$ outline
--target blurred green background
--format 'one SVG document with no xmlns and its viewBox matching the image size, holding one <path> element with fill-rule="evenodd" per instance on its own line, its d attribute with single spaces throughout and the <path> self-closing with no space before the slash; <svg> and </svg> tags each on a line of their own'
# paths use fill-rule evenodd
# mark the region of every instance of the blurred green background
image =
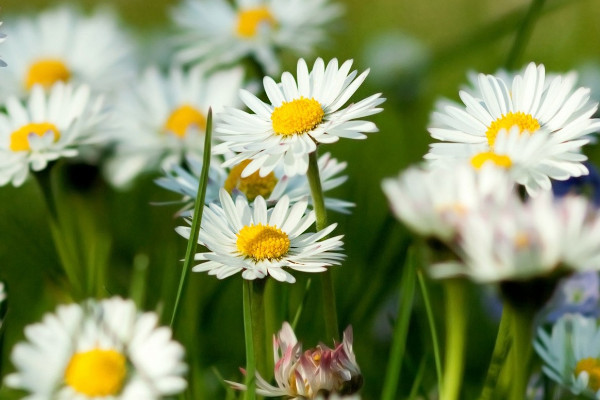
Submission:
<svg viewBox="0 0 600 400">
<path fill-rule="evenodd" d="M 389 354 L 391 329 L 397 307 L 399 279 L 410 237 L 390 215 L 380 187 L 381 180 L 420 160 L 431 141 L 426 129 L 429 114 L 436 99 L 443 96 L 455 99 L 468 71 L 493 72 L 503 65 L 529 2 L 517 0 L 427 0 L 415 1 L 343 1 L 347 9 L 340 26 L 334 28 L 331 45 L 316 54 L 324 58 L 354 59 L 358 70 L 371 68 L 372 73 L 354 99 L 381 91 L 387 99 L 384 112 L 373 118 L 381 130 L 362 142 L 345 140 L 321 148 L 348 162 L 349 181 L 334 194 L 357 203 L 352 215 L 329 214 L 329 220 L 340 224 L 337 231 L 345 234 L 347 261 L 334 271 L 341 328 L 351 323 L 355 331 L 355 351 L 365 378 L 363 398 L 378 399 Z M 128 192 L 115 192 L 96 177 L 92 188 L 77 191 L 65 184 L 59 204 L 72 231 L 91 230 L 97 234 L 79 237 L 83 245 L 97 252 L 82 257 L 109 257 L 110 268 L 99 296 L 128 295 L 133 277 L 145 285 L 144 308 L 162 310 L 167 322 L 175 295 L 186 242 L 173 231 L 182 221 L 174 218 L 175 207 L 157 207 L 149 204 L 178 198 L 154 185 L 149 175 Z M 64 284 L 41 196 L 33 180 L 20 188 L 0 187 L 0 280 L 7 282 L 10 298 L 1 358 L 2 376 L 13 369 L 7 359 L 14 343 L 23 338 L 22 326 L 37 321 L 60 302 L 69 301 L 59 288 Z M 244 365 L 241 283 L 239 276 L 222 281 L 206 275 L 193 273 L 190 277 L 177 338 L 185 344 L 192 369 L 190 384 L 194 398 L 225 398 L 226 394 L 214 372 L 213 366 L 227 379 L 242 380 L 237 368 Z M 600 75 L 600 2 L 596 0 L 548 1 L 518 62 L 519 67 L 530 61 L 546 64 L 546 70 L 559 72 L 585 67 L 586 78 Z M 167 12 L 177 1 L 114 0 L 100 1 L 85 0 L 76 3 L 88 9 L 107 4 L 117 9 L 127 27 L 147 49 L 173 31 Z M 474 398 L 488 362 L 497 323 L 490 316 L 480 289 L 472 287 L 466 375 L 463 399 Z M 435 383 L 434 365 L 422 301 L 417 291 L 409 338 L 408 354 L 403 365 L 399 398 L 408 395 L 418 365 L 424 358 L 427 370 L 422 392 L 426 393 Z M 278 303 L 269 311 L 270 335 L 294 313 L 301 300 L 307 277 L 297 273 L 298 283 L 284 288 L 280 286 L 267 288 Z M 317 280 L 313 281 L 296 335 L 309 347 L 324 339 Z M 13 13 L 34 13 L 55 2 L 39 0 L 3 0 L 2 19 L 8 20 Z M 440 331 L 443 323 L 443 306 L 438 283 L 428 282 Z M 148 261 L 147 273 L 133 274 L 134 258 L 142 267 Z M 597 146 L 585 149 L 592 161 L 600 160 Z M 0 399 L 19 398 L 17 393 L 0 389 Z M 296 60 L 286 59 L 286 69 L 294 70 Z M 63 182 L 69 182 L 67 169 L 62 171 Z"/>
</svg>

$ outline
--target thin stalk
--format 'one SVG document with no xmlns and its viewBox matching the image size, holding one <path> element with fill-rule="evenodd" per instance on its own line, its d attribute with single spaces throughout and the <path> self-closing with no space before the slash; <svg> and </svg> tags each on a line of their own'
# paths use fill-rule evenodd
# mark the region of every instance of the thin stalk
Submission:
<svg viewBox="0 0 600 400">
<path fill-rule="evenodd" d="M 399 308 L 393 335 L 390 357 L 386 371 L 381 399 L 384 400 L 394 400 L 398 398 L 396 394 L 400 377 L 401 368 L 405 350 L 408 331 L 414 296 L 415 284 L 415 259 L 414 250 L 412 247 L 408 253 L 403 272 L 401 281 L 399 301 Z"/>
<path fill-rule="evenodd" d="M 437 381 L 438 385 L 438 390 L 441 390 L 442 386 L 442 373 L 441 360 L 438 337 L 433 314 L 431 306 L 427 288 L 424 280 L 422 272 L 417 270 L 417 275 L 420 287 L 426 310 L 427 317 L 429 326 L 430 327 L 432 343 L 433 347 L 435 364 Z"/>
<path fill-rule="evenodd" d="M 532 329 L 533 317 L 532 313 L 527 310 L 516 309 L 508 305 L 504 305 L 510 312 L 512 321 L 511 326 L 513 337 L 513 342 L 511 352 L 509 358 L 512 365 L 512 372 L 510 392 L 510 400 L 521 400 L 525 398 L 529 374 L 529 364 L 532 347 Z"/>
<path fill-rule="evenodd" d="M 51 220 L 55 222 L 58 221 L 58 215 L 54 193 L 52 181 L 52 173 L 53 167 L 56 163 L 51 163 L 46 166 L 46 168 L 33 174 L 43 195 Z"/>
<path fill-rule="evenodd" d="M 467 311 L 465 282 L 458 279 L 451 279 L 446 281 L 444 286 L 446 303 L 446 338 L 445 359 L 442 392 L 441 398 L 445 400 L 455 400 L 459 399 L 460 389 L 463 376 L 464 366 L 464 353 L 466 338 L 466 327 L 467 319 L 466 315 Z"/>
<path fill-rule="evenodd" d="M 300 318 L 301 317 L 304 306 L 307 300 L 312 280 L 309 278 L 307 280 L 302 300 L 297 309 L 291 325 L 292 329 L 295 331 Z"/>
<path fill-rule="evenodd" d="M 497 336 L 492 356 L 483 387 L 479 400 L 490 400 L 498 385 L 498 380 L 503 367 L 505 365 L 512 341 L 512 337 L 510 333 L 510 314 L 504 307 L 502 314 Z"/>
<path fill-rule="evenodd" d="M 208 177 L 211 155 L 212 119 L 212 109 L 209 108 L 207 119 L 202 167 L 198 190 L 195 203 L 190 235 L 188 242 L 185 259 L 182 269 L 179 286 L 174 305 L 170 325 L 171 329 L 174 330 L 179 308 L 180 301 L 184 290 L 188 271 L 194 259 L 194 255 L 196 251 L 198 239 L 205 199 L 206 190 L 208 183 Z"/>
<path fill-rule="evenodd" d="M 523 52 L 532 32 L 535 22 L 539 17 L 544 6 L 545 0 L 532 0 L 530 5 L 516 34 L 515 39 L 505 63 L 505 67 L 508 69 L 514 69 Z"/>
<path fill-rule="evenodd" d="M 318 159 L 317 150 L 309 154 L 309 162 L 307 176 L 310 186 L 314 209 L 316 217 L 316 230 L 319 231 L 327 227 L 327 215 L 325 205 L 318 164 Z M 320 274 L 321 280 L 324 314 L 327 339 L 332 339 L 339 342 L 339 330 L 332 273 L 329 269 Z"/>
<path fill-rule="evenodd" d="M 251 308 L 252 294 L 252 282 L 244 279 L 243 286 L 243 307 L 244 329 L 246 353 L 246 369 L 245 386 L 246 384 L 245 400 L 256 400 L 255 385 L 255 374 L 256 368 L 254 352 L 254 343 L 252 327 L 252 312 Z"/>
<path fill-rule="evenodd" d="M 417 396 L 419 390 L 423 379 L 427 363 L 426 357 L 423 357 L 418 368 L 418 370 L 413 381 L 413 384 L 409 395 L 408 400 L 415 400 Z"/>
<path fill-rule="evenodd" d="M 265 318 L 264 295 L 266 279 L 257 279 L 252 281 L 251 311 L 252 315 L 252 330 L 254 350 L 254 354 L 256 366 L 256 370 L 264 376 L 266 376 L 267 369 L 266 364 L 266 345 Z"/>
</svg>

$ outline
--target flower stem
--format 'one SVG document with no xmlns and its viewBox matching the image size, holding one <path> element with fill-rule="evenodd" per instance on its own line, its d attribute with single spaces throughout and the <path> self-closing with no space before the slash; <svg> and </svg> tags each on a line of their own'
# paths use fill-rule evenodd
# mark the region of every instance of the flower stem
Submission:
<svg viewBox="0 0 600 400">
<path fill-rule="evenodd" d="M 266 376 L 266 337 L 265 326 L 266 328 L 264 301 L 264 295 L 266 279 L 257 279 L 252 281 L 251 307 L 252 319 L 252 328 L 253 344 L 256 370 L 264 376 Z"/>
<path fill-rule="evenodd" d="M 436 374 L 439 390 L 441 390 L 442 386 L 442 375 L 441 360 L 439 348 L 439 344 L 438 337 L 433 314 L 429 298 L 427 287 L 423 277 L 422 271 L 417 271 L 419 283 L 426 311 L 428 321 L 431 333 L 432 345 L 433 346 Z"/>
<path fill-rule="evenodd" d="M 510 334 L 510 313 L 504 307 L 502 314 L 497 336 L 492 356 L 483 387 L 479 400 L 491 400 L 494 392 L 497 388 L 498 379 L 505 363 L 511 346 L 512 338 Z"/>
<path fill-rule="evenodd" d="M 58 216 L 53 187 L 52 182 L 52 172 L 55 162 L 47 164 L 46 168 L 33 174 L 35 176 L 36 180 L 45 200 L 50 217 L 52 221 L 57 222 L 58 220 Z"/>
<path fill-rule="evenodd" d="M 533 29 L 536 20 L 541 15 L 541 11 L 544 5 L 545 0 L 532 0 L 530 5 L 517 32 L 511 49 L 505 63 L 505 67 L 508 69 L 514 69 L 524 50 Z"/>
<path fill-rule="evenodd" d="M 314 209 L 316 217 L 316 230 L 319 231 L 327 227 L 327 215 L 325 207 L 323 192 L 319 172 L 317 150 L 309 154 L 309 162 L 307 176 L 310 186 Z M 334 288 L 331 269 L 327 269 L 326 271 L 320 274 L 321 280 L 326 333 L 328 339 L 339 341 L 339 328 L 338 324 Z"/>
<path fill-rule="evenodd" d="M 256 396 L 255 389 L 255 375 L 256 367 L 254 353 L 254 344 L 252 324 L 253 324 L 252 311 L 252 282 L 244 279 L 243 286 L 243 307 L 244 329 L 246 353 L 246 377 L 245 381 L 246 389 L 245 400 L 255 400 Z"/>
<path fill-rule="evenodd" d="M 511 328 L 513 336 L 512 347 L 509 357 L 509 359 L 512 364 L 512 372 L 510 392 L 510 400 L 521 400 L 525 398 L 529 374 L 529 364 L 531 353 L 532 343 L 532 326 L 534 314 L 526 309 L 518 309 L 508 304 L 504 306 L 510 311 L 511 323 Z"/>
<path fill-rule="evenodd" d="M 442 394 L 441 398 L 444 400 L 457 400 L 459 396 L 464 367 L 464 357 L 466 325 L 467 320 L 466 293 L 465 282 L 459 279 L 451 279 L 446 281 L 444 286 L 446 302 L 446 339 L 445 358 Z"/>
<path fill-rule="evenodd" d="M 194 258 L 198 242 L 199 231 L 201 223 L 204 206 L 206 190 L 208 183 L 208 175 L 211 156 L 212 116 L 212 109 L 209 108 L 207 116 L 206 130 L 204 144 L 204 149 L 201 174 L 198 190 L 195 203 L 190 235 L 188 242 L 185 259 L 182 269 L 179 286 L 174 305 L 170 325 L 171 329 L 175 331 L 175 324 L 178 314 L 179 306 L 182 295 L 185 288 L 187 273 L 190 268 Z"/>
</svg>

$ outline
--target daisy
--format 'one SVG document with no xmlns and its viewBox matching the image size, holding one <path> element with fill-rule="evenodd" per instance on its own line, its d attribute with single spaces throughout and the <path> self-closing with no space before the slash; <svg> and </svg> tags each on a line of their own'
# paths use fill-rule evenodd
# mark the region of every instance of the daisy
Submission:
<svg viewBox="0 0 600 400">
<path fill-rule="evenodd" d="M 13 349 L 11 359 L 17 370 L 4 379 L 7 386 L 22 389 L 30 393 L 27 399 L 120 400 L 158 399 L 179 393 L 185 389 L 186 383 L 183 377 L 187 368 L 183 361 L 184 349 L 180 344 L 172 340 L 170 328 L 158 327 L 158 315 L 152 312 L 139 313 L 133 301 L 116 297 L 100 301 L 90 300 L 82 305 L 75 304 L 59 306 L 54 313 L 45 314 L 42 322 L 27 326 L 25 330 L 26 341 L 18 343 Z"/>
<path fill-rule="evenodd" d="M 600 330 L 596 319 L 584 317 L 578 314 L 566 314 L 560 318 L 552 328 L 550 335 L 542 327 L 538 331 L 537 338 L 534 344 L 534 348 L 544 363 L 542 370 L 549 377 L 576 395 L 583 395 L 588 398 L 600 399 Z"/>
<path fill-rule="evenodd" d="M 73 157 L 78 155 L 82 145 L 103 141 L 103 136 L 107 114 L 101 98 L 91 97 L 89 86 L 74 86 L 70 84 L 57 83 L 46 93 L 40 85 L 34 87 L 24 106 L 16 97 L 9 97 L 6 103 L 6 111 L 0 114 L 0 186 L 11 182 L 15 186 L 20 186 L 28 176 L 29 170 L 38 171 L 45 169 L 48 163 L 63 157 Z"/>
<path fill-rule="evenodd" d="M 198 243 L 206 247 L 209 251 L 204 253 L 197 253 L 194 259 L 204 261 L 192 269 L 197 272 L 205 271 L 221 280 L 242 271 L 242 277 L 249 280 L 265 278 L 268 274 L 278 281 L 293 283 L 295 279 L 285 268 L 306 272 L 320 272 L 332 265 L 339 265 L 344 256 L 341 252 L 343 244 L 341 241 L 342 235 L 322 240 L 335 229 L 336 223 L 316 233 L 304 233 L 315 221 L 314 210 L 306 214 L 307 200 L 302 200 L 290 206 L 290 199 L 285 195 L 269 210 L 263 197 L 258 196 L 250 207 L 245 196 L 237 196 L 235 203 L 225 189 L 220 189 L 220 204 L 214 203 L 204 208 Z M 177 232 L 188 240 L 190 236 L 190 227 L 178 227 Z"/>
<path fill-rule="evenodd" d="M 287 195 L 292 204 L 310 195 L 310 188 L 306 176 L 300 175 L 289 177 L 284 174 L 281 167 L 262 178 L 257 171 L 248 177 L 241 177 L 241 173 L 251 161 L 247 160 L 228 170 L 211 165 L 205 201 L 208 204 L 218 199 L 218 191 L 224 187 L 230 195 L 244 195 L 250 203 L 258 196 L 262 196 L 269 205 L 274 205 L 282 196 Z M 165 189 L 184 195 L 182 202 L 186 204 L 185 209 L 190 208 L 197 195 L 202 164 L 199 160 L 192 159 L 188 161 L 191 172 L 179 165 L 165 171 L 165 176 L 156 180 L 157 184 Z M 328 153 L 320 157 L 318 161 L 323 190 L 326 191 L 336 188 L 346 181 L 347 176 L 338 176 L 345 168 L 347 164 L 343 162 L 339 162 Z M 349 213 L 348 209 L 355 204 L 340 199 L 330 198 L 325 198 L 325 205 L 328 209 L 343 213 Z"/>
<path fill-rule="evenodd" d="M 353 339 L 352 328 L 348 327 L 344 332 L 342 342 L 333 349 L 321 344 L 315 348 L 302 351 L 302 343 L 298 342 L 290 325 L 284 321 L 281 331 L 273 339 L 273 353 L 275 357 L 275 368 L 274 375 L 277 386 L 271 385 L 257 373 L 257 393 L 264 396 L 273 397 L 285 396 L 294 399 L 319 399 L 324 393 L 349 395 L 355 393 L 362 385 L 362 377 L 353 350 Z M 234 388 L 240 390 L 247 390 L 245 385 L 233 382 L 227 382 Z"/>
<path fill-rule="evenodd" d="M 167 75 L 161 73 L 157 67 L 149 67 L 133 87 L 128 87 L 120 93 L 116 105 L 121 125 L 115 132 L 114 140 L 116 147 L 115 155 L 108 163 L 105 170 L 107 179 L 116 186 L 126 186 L 140 173 L 169 167 L 174 164 L 179 164 L 187 157 L 202 157 L 207 111 L 212 106 L 213 114 L 217 114 L 225 105 L 234 106 L 239 102 L 237 94 L 242 84 L 243 71 L 240 67 L 207 75 L 199 68 L 193 68 L 188 73 L 177 67 L 172 67 Z"/>
<path fill-rule="evenodd" d="M 35 18 L 28 16 L 14 19 L 7 23 L 6 30 L 15 39 L 6 42 L 3 46 L 3 53 L 10 62 L 0 81 L 0 98 L 4 99 L 11 95 L 23 97 L 37 84 L 49 88 L 58 81 L 88 84 L 95 91 L 106 93 L 119 86 L 134 74 L 133 47 L 130 39 L 119 29 L 114 15 L 105 11 L 97 12 L 90 16 L 84 16 L 70 7 L 62 6 L 41 13 Z"/>
<path fill-rule="evenodd" d="M 289 50 L 298 54 L 311 54 L 315 45 L 326 39 L 326 31 L 331 24 L 342 13 L 342 7 L 327 0 L 236 0 L 232 3 L 225 0 L 184 0 L 173 12 L 173 18 L 183 32 L 179 40 L 181 49 L 175 57 L 183 63 L 198 63 L 208 69 L 236 63 L 248 56 L 252 57 L 268 75 L 280 73 L 279 50 Z"/>
<path fill-rule="evenodd" d="M 387 197 L 395 216 L 412 230 L 423 236 L 436 238 L 443 241 L 450 242 L 456 238 L 459 232 L 460 225 L 466 215 L 490 204 L 504 204 L 514 200 L 512 191 L 513 184 L 506 174 L 500 169 L 487 166 L 479 171 L 464 163 L 456 163 L 450 168 L 427 169 L 414 167 L 402 173 L 396 178 L 390 178 L 383 180 L 382 185 L 383 190 Z"/>
<path fill-rule="evenodd" d="M 318 143 L 334 143 L 341 137 L 356 139 L 367 138 L 362 132 L 376 132 L 377 128 L 374 123 L 357 119 L 375 114 L 383 110 L 376 107 L 386 100 L 377 94 L 342 108 L 366 78 L 368 70 L 357 76 L 357 71 L 349 72 L 353 61 L 346 61 L 340 66 L 335 58 L 325 67 L 323 60 L 318 58 L 310 74 L 306 62 L 302 59 L 298 60 L 297 75 L 297 83 L 289 72 L 284 72 L 280 85 L 269 77 L 264 77 L 264 87 L 271 104 L 266 104 L 247 91 L 241 89 L 240 96 L 244 102 L 255 114 L 251 114 L 229 107 L 222 116 L 223 123 L 217 125 L 215 130 L 217 138 L 225 142 L 214 148 L 216 152 L 229 150 L 240 153 L 225 162 L 224 166 L 231 166 L 248 159 L 253 160 L 245 169 L 242 176 L 248 176 L 258 170 L 263 177 L 267 175 L 279 165 L 283 164 L 285 174 L 289 176 L 306 173 L 308 168 L 308 154 L 315 151 Z"/>
<path fill-rule="evenodd" d="M 510 156 L 519 149 L 512 148 L 510 154 L 506 154 L 507 150 L 502 148 L 499 138 L 512 130 L 517 130 L 520 134 L 529 136 L 544 135 L 537 141 L 543 141 L 543 157 L 538 156 L 537 163 L 530 162 L 525 175 L 521 179 L 531 192 L 536 192 L 539 188 L 550 189 L 550 178 L 560 180 L 587 174 L 589 170 L 582 164 L 587 158 L 579 152 L 582 146 L 590 141 L 589 134 L 600 130 L 600 120 L 591 118 L 597 109 L 597 103 L 590 101 L 589 88 L 575 88 L 575 74 L 545 76 L 544 66 L 531 63 L 522 73 L 512 76 L 503 73 L 499 76 L 479 74 L 476 89 L 459 91 L 464 106 L 445 101 L 439 103 L 437 110 L 432 115 L 432 121 L 429 131 L 432 137 L 443 142 L 434 144 L 425 158 L 435 160 L 448 157 L 459 158 L 487 157 L 497 153 Z"/>
</svg>

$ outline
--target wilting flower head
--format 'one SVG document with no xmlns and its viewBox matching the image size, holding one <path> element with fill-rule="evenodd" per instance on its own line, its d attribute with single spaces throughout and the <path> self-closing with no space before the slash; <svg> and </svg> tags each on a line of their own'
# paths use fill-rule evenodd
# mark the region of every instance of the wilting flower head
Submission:
<svg viewBox="0 0 600 400">
<path fill-rule="evenodd" d="M 591 118 L 597 109 L 597 103 L 590 101 L 589 88 L 575 88 L 575 74 L 546 76 L 544 66 L 531 63 L 520 73 L 514 75 L 502 74 L 498 76 L 479 74 L 476 88 L 469 91 L 464 90 L 459 93 L 465 106 L 446 101 L 440 102 L 432 117 L 432 122 L 429 131 L 432 137 L 443 142 L 432 144 L 426 158 L 438 162 L 448 158 L 469 159 L 476 168 L 489 161 L 507 169 L 514 166 L 520 168 L 517 181 L 525 186 L 530 193 L 550 189 L 550 178 L 560 180 L 587 174 L 589 170 L 581 163 L 587 159 L 581 152 L 581 147 L 589 142 L 589 134 L 600 130 L 600 120 Z"/>
<path fill-rule="evenodd" d="M 265 278 L 268 274 L 278 281 L 294 283 L 295 279 L 287 270 L 288 268 L 304 272 L 321 272 L 331 265 L 338 265 L 343 258 L 341 235 L 323 239 L 334 230 L 337 225 L 333 224 L 316 233 L 304 233 L 315 221 L 315 211 L 307 212 L 307 199 L 302 200 L 291 205 L 288 196 L 283 196 L 273 208 L 268 208 L 263 196 L 258 196 L 250 206 L 245 196 L 237 196 L 235 203 L 225 189 L 221 189 L 219 194 L 220 204 L 213 203 L 205 207 L 198 239 L 198 243 L 206 247 L 210 251 L 196 254 L 195 260 L 205 261 L 194 267 L 193 271 L 198 272 L 207 271 L 221 280 L 242 271 L 242 278 L 251 280 Z M 190 237 L 190 227 L 178 227 L 177 232 L 186 238 Z"/>
<path fill-rule="evenodd" d="M 208 110 L 212 108 L 215 124 L 218 114 L 224 106 L 236 106 L 239 102 L 237 94 L 242 84 L 244 72 L 242 68 L 235 68 L 209 74 L 197 67 L 185 72 L 182 68 L 173 66 L 166 75 L 161 73 L 157 67 L 149 67 L 136 82 L 119 93 L 116 107 L 120 123 L 112 138 L 116 146 L 115 155 L 108 161 L 105 172 L 108 180 L 116 186 L 125 186 L 142 172 L 154 171 L 180 164 L 187 158 L 202 158 Z M 217 159 L 210 164 L 218 164 Z"/>
<path fill-rule="evenodd" d="M 30 393 L 29 399 L 104 400 L 157 400 L 183 391 L 187 384 L 183 377 L 187 368 L 183 361 L 184 351 L 182 346 L 171 339 L 171 330 L 166 327 L 158 327 L 158 317 L 155 312 L 139 313 L 133 301 L 116 297 L 100 301 L 90 300 L 81 305 L 75 304 L 59 306 L 54 313 L 45 315 L 42 322 L 27 326 L 25 330 L 26 341 L 19 343 L 13 348 L 11 359 L 17 371 L 4 378 L 7 386 L 22 389 Z"/>
<path fill-rule="evenodd" d="M 90 16 L 86 16 L 72 8 L 65 6 L 61 6 L 39 13 L 36 17 L 26 16 L 12 19 L 6 22 L 6 30 L 11 38 L 3 47 L 3 55 L 10 61 L 8 66 L 3 72 L 3 78 L 0 82 L 0 99 L 4 99 L 9 95 L 23 97 L 36 85 L 41 85 L 48 90 L 55 82 L 72 82 L 76 84 L 87 84 L 95 91 L 103 93 L 111 92 L 134 74 L 133 47 L 131 39 L 121 32 L 114 14 L 104 11 L 96 12 Z"/>
<path fill-rule="evenodd" d="M 266 176 L 262 177 L 256 172 L 246 177 L 241 176 L 245 166 L 251 161 L 247 160 L 231 168 L 226 169 L 211 163 L 205 203 L 209 203 L 218 200 L 218 192 L 222 187 L 235 198 L 238 195 L 243 195 L 251 202 L 259 196 L 263 197 L 269 205 L 274 205 L 282 196 L 287 195 L 292 203 L 299 201 L 310 195 L 310 188 L 306 175 L 298 175 L 290 177 L 284 174 L 282 166 Z M 157 184 L 166 189 L 183 195 L 182 203 L 185 203 L 185 209 L 191 208 L 197 195 L 202 164 L 199 159 L 188 159 L 189 171 L 181 165 L 175 165 L 169 169 L 165 170 L 165 176 L 156 180 Z M 318 164 L 323 192 L 336 188 L 346 181 L 347 175 L 338 176 L 346 167 L 346 162 L 340 162 L 327 153 L 319 157 Z M 344 213 L 349 213 L 348 208 L 353 207 L 354 204 L 344 200 L 326 197 L 325 205 L 328 209 Z"/>
<path fill-rule="evenodd" d="M 63 157 L 74 157 L 78 155 L 83 146 L 106 140 L 105 133 L 108 112 L 103 106 L 102 98 L 91 96 L 89 86 L 76 86 L 59 82 L 46 93 L 39 84 L 33 88 L 25 105 L 15 97 L 10 97 L 6 104 L 6 111 L 0 113 L 0 185 L 4 185 L 11 181 L 14 186 L 20 186 L 28 176 L 29 170 L 38 171 L 45 169 L 48 163 Z"/>
<path fill-rule="evenodd" d="M 300 54 L 310 54 L 317 43 L 326 41 L 326 29 L 342 12 L 341 6 L 328 0 L 235 0 L 233 5 L 227 0 L 185 0 L 174 10 L 173 15 L 176 23 L 182 30 L 180 41 L 181 49 L 176 56 L 179 61 L 186 63 L 194 62 L 208 69 L 237 62 L 250 55 L 269 74 L 280 73 L 279 50 L 289 50 Z"/>
<path fill-rule="evenodd" d="M 343 108 L 367 76 L 368 70 L 357 77 L 357 71 L 349 72 L 353 61 L 347 61 L 340 65 L 336 59 L 331 60 L 326 67 L 322 58 L 317 58 L 310 74 L 305 60 L 299 59 L 297 67 L 297 80 L 288 72 L 283 72 L 280 85 L 268 76 L 263 81 L 265 90 L 271 104 L 266 104 L 248 91 L 240 90 L 240 96 L 243 101 L 254 114 L 231 108 L 227 109 L 221 117 L 224 122 L 217 125 L 215 131 L 217 138 L 224 142 L 213 149 L 217 152 L 233 151 L 239 154 L 225 162 L 224 166 L 233 166 L 245 160 L 252 160 L 244 170 L 241 176 L 248 176 L 257 171 L 264 177 L 279 165 L 283 165 L 285 174 L 289 176 L 306 173 L 308 169 L 308 155 L 316 150 L 318 143 L 333 143 L 342 138 L 363 139 L 367 137 L 362 132 L 377 132 L 377 127 L 372 121 L 356 120 L 383 111 L 378 106 L 386 100 L 376 94 Z"/>
<path fill-rule="evenodd" d="M 547 333 L 543 328 L 539 328 L 534 348 L 544 363 L 542 370 L 550 378 L 577 395 L 581 394 L 591 398 L 600 399 L 600 330 L 597 319 L 587 318 L 577 314 L 566 314 L 557 321 L 552 328 L 551 334 Z"/>
<path fill-rule="evenodd" d="M 351 326 L 347 328 L 344 333 L 342 342 L 332 349 L 322 344 L 312 349 L 302 352 L 302 343 L 298 342 L 290 325 L 285 321 L 282 328 L 273 340 L 275 368 L 274 373 L 277 386 L 270 385 L 257 372 L 257 393 L 268 397 L 285 396 L 295 399 L 315 399 L 324 394 L 353 394 L 362 386 L 362 377 L 354 355 L 352 345 L 353 339 Z M 228 382 L 236 389 L 245 390 L 246 386 L 238 383 Z"/>
</svg>

